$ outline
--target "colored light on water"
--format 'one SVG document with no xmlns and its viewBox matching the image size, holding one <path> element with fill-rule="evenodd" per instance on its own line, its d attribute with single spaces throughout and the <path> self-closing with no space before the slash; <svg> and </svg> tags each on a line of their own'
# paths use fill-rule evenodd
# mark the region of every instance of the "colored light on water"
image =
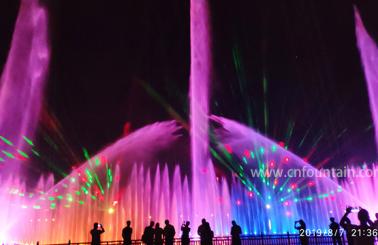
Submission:
<svg viewBox="0 0 378 245">
<path fill-rule="evenodd" d="M 247 158 L 251 157 L 250 156 L 250 152 L 246 149 L 245 151 L 244 149 L 244 156 Z"/>
<path fill-rule="evenodd" d="M 233 150 L 232 152 L 232 147 L 230 145 L 226 144 L 225 143 L 224 147 L 229 154 L 232 154 Z"/>
<path fill-rule="evenodd" d="M 13 154 L 7 151 L 3 150 L 1 151 L 9 158 L 15 159 L 13 158 L 15 158 Z"/>
<path fill-rule="evenodd" d="M 25 136 L 23 136 L 23 138 L 29 145 L 34 146 L 34 142 L 33 144 L 32 140 Z"/>
<path fill-rule="evenodd" d="M 311 187 L 315 186 L 315 183 L 313 181 L 309 181 L 307 185 L 309 186 L 307 187 Z"/>
<path fill-rule="evenodd" d="M 8 145 L 13 146 L 13 143 L 4 137 L 2 136 L 0 136 L 0 139 Z"/>
<path fill-rule="evenodd" d="M 262 147 L 260 147 L 260 153 L 263 155 L 265 151 L 266 150 Z"/>
<path fill-rule="evenodd" d="M 95 165 L 98 166 L 100 165 L 100 160 L 97 156 L 95 159 Z"/>
<path fill-rule="evenodd" d="M 26 158 L 29 158 L 29 156 L 24 152 L 20 150 L 17 150 L 18 153 L 22 156 Z"/>
<path fill-rule="evenodd" d="M 243 156 L 242 159 L 245 164 L 248 164 L 247 158 Z"/>
</svg>

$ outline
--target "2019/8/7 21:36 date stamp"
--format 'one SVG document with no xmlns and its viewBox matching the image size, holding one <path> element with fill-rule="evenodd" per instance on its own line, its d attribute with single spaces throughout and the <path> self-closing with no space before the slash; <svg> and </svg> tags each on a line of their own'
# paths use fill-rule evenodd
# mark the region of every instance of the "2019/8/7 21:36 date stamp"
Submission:
<svg viewBox="0 0 378 245">
<path fill-rule="evenodd" d="M 345 232 L 345 230 L 341 229 L 337 231 L 330 229 L 323 230 L 323 229 L 303 229 L 299 231 L 299 235 L 302 236 L 338 236 L 336 235 L 342 236 Z M 378 229 L 370 229 L 372 228 L 366 229 L 360 229 L 356 228 L 350 230 L 350 236 L 355 237 L 374 237 L 378 236 Z"/>
</svg>

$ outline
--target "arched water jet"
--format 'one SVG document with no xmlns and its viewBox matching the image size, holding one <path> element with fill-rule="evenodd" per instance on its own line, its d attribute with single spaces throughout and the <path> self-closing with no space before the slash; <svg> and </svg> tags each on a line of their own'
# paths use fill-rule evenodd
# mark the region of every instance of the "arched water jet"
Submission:
<svg viewBox="0 0 378 245">
<path fill-rule="evenodd" d="M 363 204 L 358 197 L 344 190 L 341 185 L 329 176 L 321 176 L 321 172 L 297 156 L 283 148 L 276 143 L 244 125 L 228 119 L 216 116 L 211 116 L 211 121 L 215 126 L 214 131 L 215 145 L 218 157 L 222 156 L 227 167 L 233 169 L 234 174 L 231 180 L 231 196 L 232 216 L 241 223 L 246 234 L 261 233 L 279 233 L 294 232 L 293 225 L 295 220 L 303 218 L 310 229 L 326 228 L 328 224 L 328 214 L 340 219 L 347 205 L 359 206 Z M 293 170 L 299 170 L 296 176 Z M 304 176 L 313 172 L 313 176 Z M 320 219 L 319 214 L 325 218 Z"/>
</svg>

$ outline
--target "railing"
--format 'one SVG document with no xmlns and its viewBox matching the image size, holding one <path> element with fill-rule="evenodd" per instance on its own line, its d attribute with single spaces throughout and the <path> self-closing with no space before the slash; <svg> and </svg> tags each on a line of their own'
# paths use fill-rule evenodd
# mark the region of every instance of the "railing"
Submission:
<svg viewBox="0 0 378 245">
<path fill-rule="evenodd" d="M 241 236 L 241 245 L 301 245 L 299 234 L 292 234 L 286 233 L 288 234 L 266 235 L 263 234 L 259 235 Z M 309 245 L 333 245 L 332 237 L 328 236 L 324 236 L 311 235 L 309 238 Z M 213 240 L 213 245 L 231 245 L 231 237 L 214 237 Z M 67 243 L 55 244 L 42 244 L 45 245 L 81 245 L 92 244 L 89 242 L 74 242 L 68 241 Z M 101 244 L 104 245 L 120 245 L 124 242 L 119 240 L 117 241 L 102 241 Z M 189 245 L 200 245 L 200 242 L 198 238 L 192 238 Z M 141 245 L 144 243 L 140 240 L 132 240 L 132 245 Z M 181 239 L 175 239 L 174 242 L 175 245 L 181 245 Z M 344 245 L 348 244 L 345 236 L 343 235 L 341 238 Z M 376 244 L 378 244 L 376 240 Z"/>
</svg>

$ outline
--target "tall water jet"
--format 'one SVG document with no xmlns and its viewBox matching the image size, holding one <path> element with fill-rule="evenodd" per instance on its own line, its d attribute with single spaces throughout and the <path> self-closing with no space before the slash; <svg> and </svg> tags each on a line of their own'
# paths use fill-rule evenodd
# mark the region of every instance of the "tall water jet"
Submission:
<svg viewBox="0 0 378 245">
<path fill-rule="evenodd" d="M 38 0 L 23 0 L 21 2 L 9 53 L 1 78 L 0 85 L 0 135 L 6 139 L 3 143 L 0 158 L 4 162 L 5 166 L 2 170 L 1 175 L 2 177 L 17 173 L 22 160 L 28 160 L 25 152 L 31 148 L 27 145 L 28 138 L 23 137 L 33 137 L 39 115 L 50 55 L 49 50 L 47 32 L 47 14 L 45 8 L 39 5 Z"/>
<path fill-rule="evenodd" d="M 375 42 L 370 36 L 367 31 L 363 23 L 359 12 L 355 6 L 354 12 L 355 14 L 355 28 L 358 46 L 359 49 L 365 75 L 369 96 L 370 105 L 372 116 L 374 123 L 375 136 L 376 140 L 377 151 L 378 153 L 378 104 L 378 48 Z"/>
<path fill-rule="evenodd" d="M 0 149 L 0 164 L 2 164 L 0 175 L 0 186 L 2 190 L 0 194 L 0 220 L 7 221 L 4 225 L 0 233 L 0 241 L 6 242 L 16 238 L 19 228 L 16 223 L 22 219 L 25 212 L 21 212 L 15 208 L 24 205 L 25 200 L 17 200 L 9 196 L 9 192 L 17 193 L 19 196 L 18 190 L 25 194 L 26 190 L 24 181 L 27 177 L 23 171 L 22 163 L 29 160 L 33 144 L 31 140 L 34 134 L 39 117 L 40 110 L 50 55 L 49 50 L 47 30 L 47 13 L 45 8 L 39 4 L 37 0 L 22 0 L 20 4 L 18 16 L 16 22 L 9 53 L 2 74 L 0 82 L 0 134 L 1 138 Z M 18 186 L 14 190 L 12 186 Z"/>
<path fill-rule="evenodd" d="M 192 175 L 192 206 L 194 226 L 198 225 L 198 219 L 209 215 L 209 207 L 204 207 L 210 203 L 203 199 L 207 197 L 211 187 L 209 177 L 213 171 L 213 167 L 210 161 L 208 145 L 208 121 L 209 109 L 208 94 L 211 77 L 210 31 L 209 15 L 208 10 L 208 0 L 191 0 L 190 5 L 190 44 L 191 49 L 190 80 L 190 103 L 191 147 Z"/>
</svg>

